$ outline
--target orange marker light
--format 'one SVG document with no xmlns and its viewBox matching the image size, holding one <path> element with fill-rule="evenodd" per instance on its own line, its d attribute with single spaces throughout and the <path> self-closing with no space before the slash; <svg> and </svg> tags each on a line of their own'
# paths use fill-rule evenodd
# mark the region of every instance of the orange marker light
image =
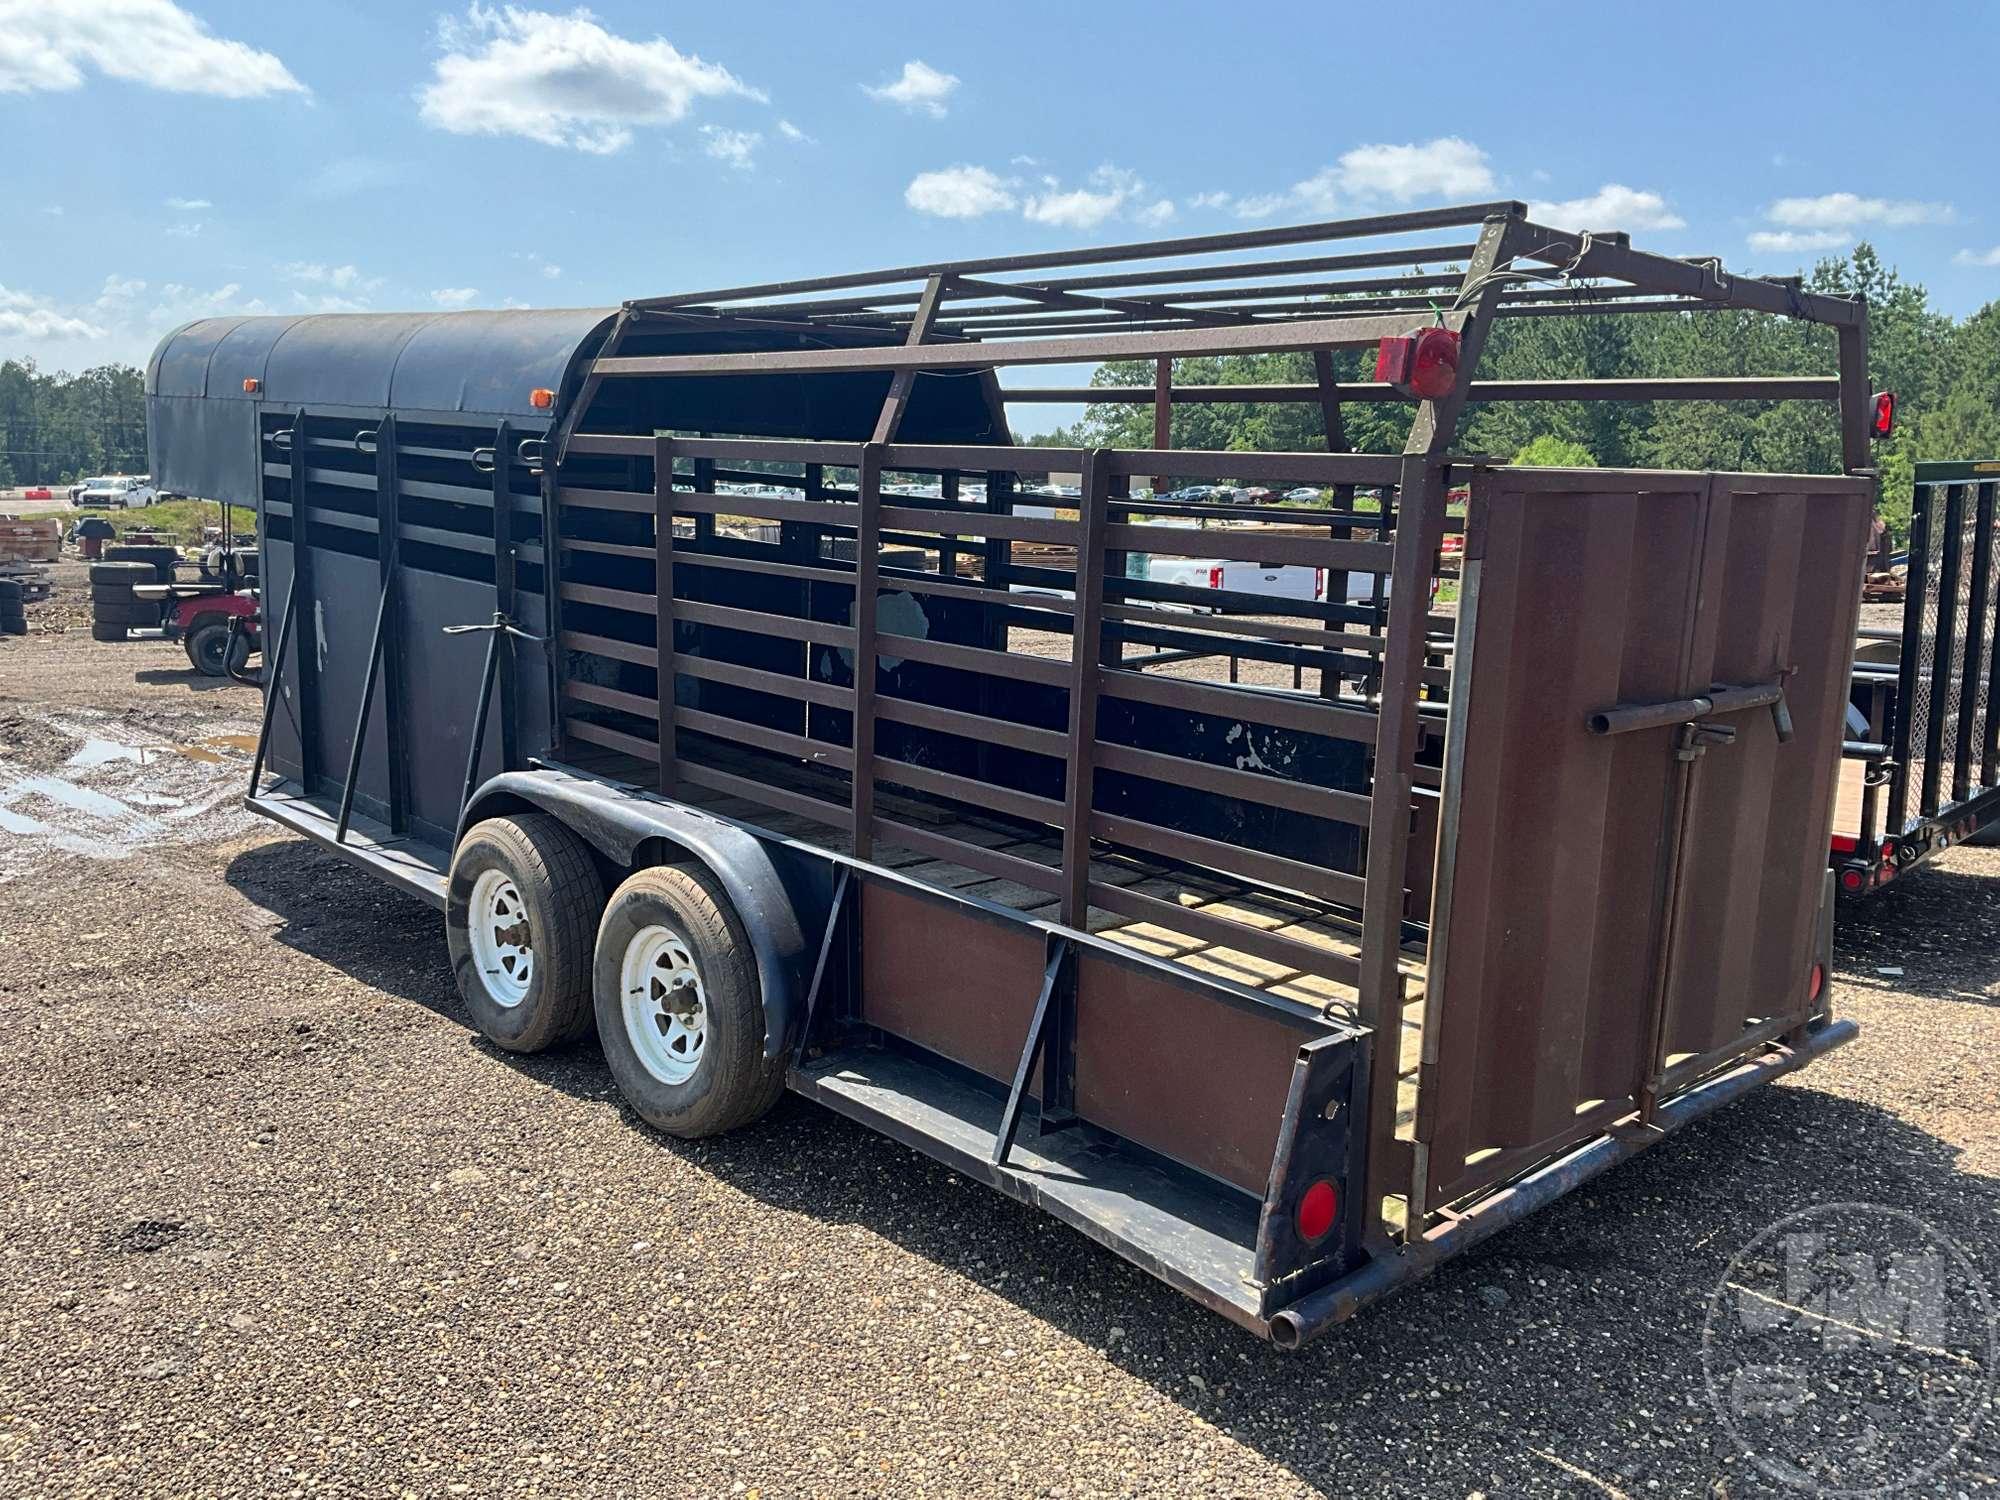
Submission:
<svg viewBox="0 0 2000 1500">
<path fill-rule="evenodd" d="M 245 394 L 255 394 L 261 390 L 261 380 L 254 377 L 245 377 L 242 382 L 242 388 Z"/>
<path fill-rule="evenodd" d="M 539 409 L 547 409 L 552 408 L 556 394 L 552 389 L 544 388 L 537 388 L 531 391 L 529 399 L 532 407 Z"/>
</svg>

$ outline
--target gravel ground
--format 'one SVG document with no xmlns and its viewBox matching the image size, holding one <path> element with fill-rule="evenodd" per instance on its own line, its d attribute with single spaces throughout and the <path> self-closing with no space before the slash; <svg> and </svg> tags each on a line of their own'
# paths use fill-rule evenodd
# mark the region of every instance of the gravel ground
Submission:
<svg viewBox="0 0 2000 1500">
<path fill-rule="evenodd" d="M 1704 1398 L 1702 1309 L 1731 1255 L 1783 1214 L 1826 1200 L 1864 1200 L 1910 1211 L 1951 1236 L 1995 1283 L 2000 1216 L 2000 851 L 1962 849 L 1866 906 L 1841 932 L 1835 1005 L 1865 1026 L 1858 1044 L 1661 1145 L 1294 1356 L 1281 1356 L 1054 1223 L 793 1098 L 740 1135 L 692 1146 L 654 1136 L 625 1113 L 593 1045 L 524 1060 L 494 1052 L 461 1019 L 435 915 L 237 809 L 257 700 L 248 689 L 191 678 L 171 645 L 96 645 L 63 598 L 34 612 L 32 636 L 0 643 L 0 992 L 14 1021 L 0 1076 L 0 1493 L 9 1496 L 539 1495 L 1750 1495 L 1776 1492 L 1743 1461 Z M 1974 1495 L 2000 1486 L 2000 1421 L 1918 1493 Z"/>
</svg>

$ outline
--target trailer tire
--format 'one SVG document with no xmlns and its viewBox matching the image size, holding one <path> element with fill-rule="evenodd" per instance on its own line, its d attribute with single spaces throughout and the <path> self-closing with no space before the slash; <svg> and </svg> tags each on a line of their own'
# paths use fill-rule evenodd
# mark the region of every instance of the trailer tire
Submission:
<svg viewBox="0 0 2000 1500">
<path fill-rule="evenodd" d="M 454 854 L 448 885 L 447 942 L 460 994 L 476 1028 L 499 1048 L 518 1053 L 534 1053 L 582 1035 L 591 1027 L 593 935 L 604 900 L 603 882 L 585 844 L 556 818 L 538 812 L 484 820 L 468 830 Z M 506 942 L 501 923 L 527 924 L 527 943 Z"/>
<path fill-rule="evenodd" d="M 96 641 L 103 642 L 125 641 L 128 637 L 128 627 L 122 624 L 111 624 L 93 621 L 89 627 L 91 638 Z"/>
<path fill-rule="evenodd" d="M 119 603 L 94 602 L 92 612 L 94 618 L 100 623 L 122 625 L 128 627 L 158 627 L 162 622 L 163 608 L 160 604 L 146 601 L 133 600 Z"/>
<path fill-rule="evenodd" d="M 621 1091 L 639 1117 L 667 1134 L 688 1139 L 710 1136 L 750 1123 L 768 1111 L 783 1092 L 787 1059 L 765 1057 L 766 1024 L 758 973 L 750 943 L 726 895 L 700 866 L 668 865 L 641 870 L 619 886 L 606 906 L 597 936 L 594 993 L 600 1043 Z"/>
<path fill-rule="evenodd" d="M 94 586 L 112 586 L 128 591 L 134 583 L 154 581 L 156 569 L 148 562 L 100 561 L 91 564 L 88 571 L 89 582 Z"/>
</svg>

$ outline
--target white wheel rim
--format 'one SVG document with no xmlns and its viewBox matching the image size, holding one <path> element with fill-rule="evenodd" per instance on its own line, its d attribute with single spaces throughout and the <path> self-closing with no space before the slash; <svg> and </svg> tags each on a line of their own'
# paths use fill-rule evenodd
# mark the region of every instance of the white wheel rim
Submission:
<svg viewBox="0 0 2000 1500">
<path fill-rule="evenodd" d="M 468 918 L 469 941 L 483 987 L 490 999 L 503 1008 L 511 1009 L 525 1001 L 533 979 L 534 955 L 526 906 L 515 883 L 504 870 L 488 868 L 477 877 L 471 895 Z"/>
<path fill-rule="evenodd" d="M 666 1084 L 683 1084 L 697 1072 L 705 1046 L 707 1017 L 704 986 L 687 944 L 679 934 L 664 926 L 649 926 L 636 933 L 626 946 L 621 966 L 622 1013 L 627 1036 L 641 1064 L 655 1078 Z"/>
</svg>

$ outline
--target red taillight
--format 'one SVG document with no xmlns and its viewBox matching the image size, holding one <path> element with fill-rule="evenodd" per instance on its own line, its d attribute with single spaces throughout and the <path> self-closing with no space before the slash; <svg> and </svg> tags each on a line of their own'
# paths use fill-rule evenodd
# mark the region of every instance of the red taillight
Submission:
<svg viewBox="0 0 2000 1500">
<path fill-rule="evenodd" d="M 1810 971 L 1809 990 L 1809 1000 L 1817 1000 L 1822 992 L 1825 982 L 1825 972 L 1822 964 L 1815 963 Z"/>
<path fill-rule="evenodd" d="M 1839 879 L 1842 889 L 1851 892 L 1857 892 L 1863 889 L 1866 876 L 1861 868 L 1849 866 L 1843 869 L 1840 874 Z"/>
<path fill-rule="evenodd" d="M 1223 586 L 1224 570 L 1222 566 L 1217 565 L 1210 568 L 1208 574 L 1208 587 L 1220 590 Z"/>
<path fill-rule="evenodd" d="M 1434 401 L 1450 393 L 1456 385 L 1460 348 L 1460 334 L 1442 327 L 1429 327 L 1407 336 L 1382 338 L 1379 343 L 1375 380 L 1397 386 L 1404 394 Z"/>
<path fill-rule="evenodd" d="M 1310 1185 L 1300 1199 L 1296 1215 L 1296 1224 L 1300 1237 L 1309 1243 L 1324 1239 L 1334 1227 L 1338 1212 L 1338 1194 L 1332 1182 L 1322 1179 Z"/>
<path fill-rule="evenodd" d="M 1871 424 L 1871 436 L 1876 439 L 1885 439 L 1891 435 L 1894 427 L 1896 399 L 1894 392 L 1884 391 L 1874 394 Z"/>
</svg>

